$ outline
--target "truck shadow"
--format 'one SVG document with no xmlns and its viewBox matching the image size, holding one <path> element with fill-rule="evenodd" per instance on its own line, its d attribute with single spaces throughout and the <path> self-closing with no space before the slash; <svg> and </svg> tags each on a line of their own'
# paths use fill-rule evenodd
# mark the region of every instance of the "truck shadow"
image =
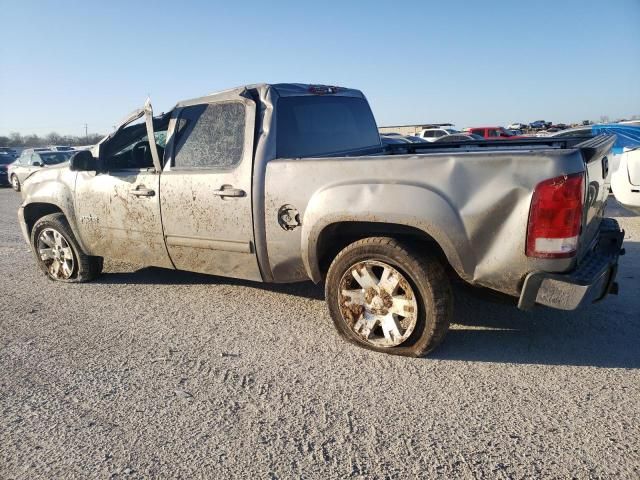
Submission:
<svg viewBox="0 0 640 480">
<path fill-rule="evenodd" d="M 562 311 L 538 306 L 531 312 L 521 312 L 513 306 L 477 298 L 466 289 L 455 288 L 456 299 L 453 325 L 442 346 L 428 358 L 504 363 L 588 366 L 614 368 L 640 368 L 640 300 L 638 260 L 640 256 L 640 242 L 624 242 L 628 254 L 621 259 L 617 280 L 620 285 L 620 296 L 611 295 L 601 302 L 575 311 Z"/>
<path fill-rule="evenodd" d="M 316 285 L 309 281 L 289 284 L 271 284 L 211 275 L 153 267 L 146 267 L 133 271 L 104 273 L 94 283 L 113 284 L 146 284 L 169 285 L 195 285 L 218 284 L 244 286 L 306 298 L 324 300 L 324 285 Z"/>
<path fill-rule="evenodd" d="M 610 296 L 602 302 L 569 313 L 538 306 L 531 312 L 521 312 L 512 304 L 489 300 L 470 293 L 468 288 L 454 287 L 455 301 L 453 324 L 445 341 L 426 361 L 433 359 L 520 364 L 568 365 L 616 368 L 640 368 L 640 299 L 638 295 L 640 242 L 625 242 L 627 256 L 622 258 L 617 279 L 620 285 L 620 296 Z M 161 285 L 184 284 L 219 284 L 243 286 L 273 292 L 324 301 L 324 287 L 310 282 L 291 284 L 268 284 L 151 267 L 133 271 L 106 273 L 98 279 L 97 283 L 114 284 L 157 284 Z"/>
</svg>

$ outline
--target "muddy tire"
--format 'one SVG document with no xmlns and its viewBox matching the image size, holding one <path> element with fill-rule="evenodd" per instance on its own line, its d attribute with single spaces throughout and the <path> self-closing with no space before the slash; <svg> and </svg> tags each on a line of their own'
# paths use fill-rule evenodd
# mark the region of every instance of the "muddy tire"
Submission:
<svg viewBox="0 0 640 480">
<path fill-rule="evenodd" d="M 10 182 L 12 187 L 16 192 L 20 192 L 21 188 L 21 186 L 18 178 L 14 173 L 11 177 Z"/>
<path fill-rule="evenodd" d="M 353 243 L 341 251 L 332 262 L 327 275 L 325 288 L 326 298 L 331 316 L 339 334 L 352 343 L 380 352 L 413 357 L 424 356 L 433 350 L 444 338 L 448 330 L 452 314 L 453 297 L 450 282 L 441 263 L 435 257 L 408 244 L 386 237 L 370 237 Z"/>
<path fill-rule="evenodd" d="M 81 283 L 93 280 L 102 272 L 103 264 L 103 258 L 86 255 L 80 248 L 66 219 L 62 213 L 55 213 L 40 218 L 35 224 L 31 233 L 31 241 L 32 249 L 39 267 L 49 279 L 69 283 Z"/>
</svg>

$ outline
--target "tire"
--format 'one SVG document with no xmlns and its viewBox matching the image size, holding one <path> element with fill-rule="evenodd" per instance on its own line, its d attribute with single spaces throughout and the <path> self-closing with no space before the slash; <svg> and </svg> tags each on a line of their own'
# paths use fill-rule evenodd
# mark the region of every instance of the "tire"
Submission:
<svg viewBox="0 0 640 480">
<path fill-rule="evenodd" d="M 54 213 L 43 217 L 36 221 L 31 233 L 31 243 L 33 252 L 39 267 L 49 279 L 69 283 L 81 283 L 93 280 L 102 272 L 103 264 L 102 257 L 89 256 L 84 253 L 77 242 L 67 221 L 62 213 Z"/>
<path fill-rule="evenodd" d="M 387 237 L 371 237 L 354 242 L 341 251 L 332 262 L 326 278 L 325 292 L 329 310 L 334 323 L 340 335 L 350 342 L 375 351 L 404 356 L 417 357 L 426 355 L 440 344 L 448 331 L 453 309 L 453 296 L 450 282 L 442 265 L 435 256 L 420 251 L 409 244 Z"/>
<path fill-rule="evenodd" d="M 14 173 L 11 177 L 10 182 L 12 187 L 16 192 L 20 192 L 21 188 L 21 186 L 18 178 Z"/>
</svg>

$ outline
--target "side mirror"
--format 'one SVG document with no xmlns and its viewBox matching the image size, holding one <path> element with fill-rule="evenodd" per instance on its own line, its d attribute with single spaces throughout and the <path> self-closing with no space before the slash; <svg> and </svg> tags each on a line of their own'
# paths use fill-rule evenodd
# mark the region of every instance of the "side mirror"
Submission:
<svg viewBox="0 0 640 480">
<path fill-rule="evenodd" d="M 31 166 L 39 167 L 43 167 L 45 165 L 42 162 L 38 161 L 33 161 L 31 164 Z"/>
<path fill-rule="evenodd" d="M 71 157 L 70 162 L 70 170 L 75 171 L 97 171 L 97 160 L 92 154 L 89 150 L 81 150 Z"/>
</svg>

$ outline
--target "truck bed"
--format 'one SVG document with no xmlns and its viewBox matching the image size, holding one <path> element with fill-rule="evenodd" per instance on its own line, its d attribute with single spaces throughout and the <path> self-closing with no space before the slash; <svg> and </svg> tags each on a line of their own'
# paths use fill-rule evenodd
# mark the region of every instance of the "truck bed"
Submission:
<svg viewBox="0 0 640 480">
<path fill-rule="evenodd" d="M 269 263 L 275 281 L 292 281 L 304 279 L 310 271 L 314 280 L 318 280 L 316 249 L 323 229 L 331 225 L 355 221 L 390 222 L 425 232 L 439 244 L 451 265 L 465 281 L 518 296 L 525 276 L 532 271 L 563 272 L 573 269 L 590 244 L 599 224 L 606 198 L 600 155 L 610 147 L 613 137 L 601 136 L 587 141 L 583 138 L 537 138 L 512 140 L 391 145 L 384 152 L 362 156 L 337 156 L 273 160 L 267 163 L 265 186 L 265 222 Z M 538 183 L 549 178 L 587 171 L 589 190 L 585 204 L 585 223 L 580 240 L 580 253 L 576 257 L 563 259 L 543 259 L 526 257 L 525 252 L 527 222 L 532 193 Z M 300 213 L 302 228 L 286 232 L 275 221 L 280 205 L 293 205 Z"/>
</svg>

